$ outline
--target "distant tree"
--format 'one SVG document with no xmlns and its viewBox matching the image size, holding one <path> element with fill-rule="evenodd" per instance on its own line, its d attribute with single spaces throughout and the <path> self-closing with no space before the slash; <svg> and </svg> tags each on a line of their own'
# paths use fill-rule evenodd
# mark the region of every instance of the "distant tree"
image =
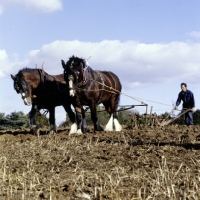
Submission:
<svg viewBox="0 0 200 200">
<path fill-rule="evenodd" d="M 193 116 L 194 120 L 194 124 L 196 125 L 200 125 L 200 110 L 198 109 L 194 112 Z"/>
<path fill-rule="evenodd" d="M 5 113 L 0 113 L 0 120 L 4 118 L 5 118 Z"/>
<path fill-rule="evenodd" d="M 97 113 L 98 119 L 99 121 L 102 126 L 106 125 L 107 121 L 108 123 L 109 117 L 109 116 L 107 112 L 106 112 L 104 107 L 102 106 L 97 106 Z M 92 126 L 93 126 L 93 122 L 91 118 L 91 112 L 89 108 L 86 112 L 85 111 L 87 125 Z"/>
<path fill-rule="evenodd" d="M 41 114 L 38 112 L 37 112 L 35 117 L 37 126 L 41 128 L 45 126 L 49 126 L 49 119 L 45 116 L 47 115 Z"/>
<path fill-rule="evenodd" d="M 9 129 L 14 129 L 22 127 L 28 127 L 28 118 L 23 112 L 19 111 L 19 112 L 14 111 L 16 112 L 12 112 L 8 115 L 6 115 L 3 113 L 0 114 L 0 130 Z"/>
<path fill-rule="evenodd" d="M 132 117 L 131 117 L 135 112 L 136 111 L 128 110 L 123 110 L 123 106 L 120 111 L 119 109 L 118 116 L 118 120 L 121 125 L 131 125 L 132 121 L 131 122 Z"/>
<path fill-rule="evenodd" d="M 162 114 L 162 117 L 165 118 L 168 116 L 169 116 L 169 112 L 166 111 L 166 112 Z"/>
<path fill-rule="evenodd" d="M 0 130 L 2 130 L 6 129 L 6 126 L 4 125 L 8 124 L 7 121 L 8 121 L 6 117 L 5 113 L 0 113 Z"/>
<path fill-rule="evenodd" d="M 102 126 L 105 126 L 109 120 L 109 115 L 105 109 L 104 106 L 97 106 L 97 113 L 99 121 Z M 91 114 L 89 109 L 89 114 L 86 116 L 88 116 L 87 119 L 88 124 L 90 121 L 90 125 L 93 125 L 93 121 L 91 119 Z"/>
<path fill-rule="evenodd" d="M 131 117 L 130 116 L 132 112 L 133 111 L 127 110 L 123 110 L 123 107 L 122 110 L 117 112 L 117 116 L 118 120 L 121 125 L 130 125 L 131 121 Z M 97 106 L 97 113 L 99 121 L 102 126 L 104 126 L 108 123 L 110 116 L 103 106 Z M 93 123 L 91 119 L 91 115 L 90 110 L 87 112 L 86 113 L 86 118 L 88 125 L 93 125 Z"/>
<path fill-rule="evenodd" d="M 27 127 L 29 126 L 29 124 L 27 116 L 21 111 L 18 112 L 14 111 L 16 112 L 11 112 L 11 114 L 9 115 L 7 115 L 8 120 L 9 118 L 10 124 L 12 124 L 12 128 Z"/>
</svg>

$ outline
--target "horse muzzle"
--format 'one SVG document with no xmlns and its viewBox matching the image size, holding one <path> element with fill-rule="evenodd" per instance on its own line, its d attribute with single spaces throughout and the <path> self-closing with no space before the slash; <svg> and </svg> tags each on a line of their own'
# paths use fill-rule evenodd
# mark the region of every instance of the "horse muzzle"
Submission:
<svg viewBox="0 0 200 200">
<path fill-rule="evenodd" d="M 32 104 L 32 100 L 30 96 L 26 96 L 23 92 L 21 95 L 22 95 L 22 99 L 23 99 L 25 105 L 31 106 Z"/>
<path fill-rule="evenodd" d="M 69 88 L 69 95 L 72 97 L 76 96 L 75 95 L 75 90 L 73 88 Z"/>
</svg>

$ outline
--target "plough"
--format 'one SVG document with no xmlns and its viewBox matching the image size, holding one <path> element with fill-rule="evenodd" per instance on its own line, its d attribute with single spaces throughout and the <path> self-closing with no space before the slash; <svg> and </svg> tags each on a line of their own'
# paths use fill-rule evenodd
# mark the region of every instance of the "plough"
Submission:
<svg viewBox="0 0 200 200">
<path fill-rule="evenodd" d="M 174 118 L 171 119 L 167 121 L 164 121 L 161 123 L 158 122 L 158 123 L 160 126 L 164 126 L 170 124 L 171 123 L 183 115 L 189 111 L 191 111 L 191 109 L 187 109 L 183 111 L 178 115 Z"/>
<path fill-rule="evenodd" d="M 161 116 L 157 116 L 157 114 L 156 113 L 152 114 L 148 115 L 150 114 L 145 114 L 141 115 L 137 114 L 133 114 L 132 117 L 131 122 L 132 120 L 132 127 L 136 127 L 140 126 L 140 121 L 141 119 L 145 120 L 145 124 L 147 124 L 151 126 L 157 126 L 155 125 L 164 126 L 168 125 L 186 113 L 192 109 L 187 109 L 181 112 L 180 114 L 173 118 L 169 119 L 169 118 L 171 114 L 174 109 L 165 117 Z"/>
<path fill-rule="evenodd" d="M 119 112 L 131 109 L 137 106 L 146 106 L 146 113 L 141 115 L 135 113 L 133 114 L 129 114 L 129 116 L 131 116 L 132 127 L 136 127 L 140 126 L 141 122 L 141 120 L 143 120 L 143 124 L 146 124 L 152 126 L 164 126 L 168 125 L 179 118 L 183 115 L 189 111 L 191 111 L 191 109 L 186 109 L 182 110 L 180 114 L 179 114 L 175 117 L 174 118 L 170 118 L 170 116 L 174 110 L 174 107 L 172 110 L 166 117 L 160 116 L 159 117 L 156 113 L 152 114 L 151 115 L 152 109 L 152 107 L 150 113 L 151 114 L 147 114 L 147 104 L 143 104 L 139 105 L 123 105 L 119 106 L 120 108 L 116 111 Z M 96 112 L 105 112 L 105 109 L 102 107 L 101 109 Z M 89 107 L 85 107 L 85 112 L 88 112 Z"/>
</svg>

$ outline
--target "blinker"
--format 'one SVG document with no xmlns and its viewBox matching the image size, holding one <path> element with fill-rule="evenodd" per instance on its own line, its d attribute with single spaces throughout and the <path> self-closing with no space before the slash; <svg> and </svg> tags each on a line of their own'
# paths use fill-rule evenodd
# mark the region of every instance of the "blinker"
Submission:
<svg viewBox="0 0 200 200">
<path fill-rule="evenodd" d="M 17 85 L 17 81 L 15 81 L 14 87 L 17 93 L 20 93 L 20 88 L 18 84 Z"/>
<path fill-rule="evenodd" d="M 27 90 L 27 85 L 24 83 L 21 84 L 21 85 L 24 92 Z"/>
</svg>

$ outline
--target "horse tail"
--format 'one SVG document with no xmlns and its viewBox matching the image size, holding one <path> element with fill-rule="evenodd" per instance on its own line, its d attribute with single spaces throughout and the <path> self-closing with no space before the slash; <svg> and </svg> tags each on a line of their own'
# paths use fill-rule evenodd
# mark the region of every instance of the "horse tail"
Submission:
<svg viewBox="0 0 200 200">
<path fill-rule="evenodd" d="M 120 102 L 121 93 L 122 87 L 121 81 L 120 80 L 118 76 L 112 72 L 109 72 L 113 74 L 114 78 L 117 83 L 117 84 L 116 88 L 113 89 L 116 89 L 116 94 L 117 92 L 116 96 L 117 96 L 115 108 L 116 111 Z"/>
</svg>

